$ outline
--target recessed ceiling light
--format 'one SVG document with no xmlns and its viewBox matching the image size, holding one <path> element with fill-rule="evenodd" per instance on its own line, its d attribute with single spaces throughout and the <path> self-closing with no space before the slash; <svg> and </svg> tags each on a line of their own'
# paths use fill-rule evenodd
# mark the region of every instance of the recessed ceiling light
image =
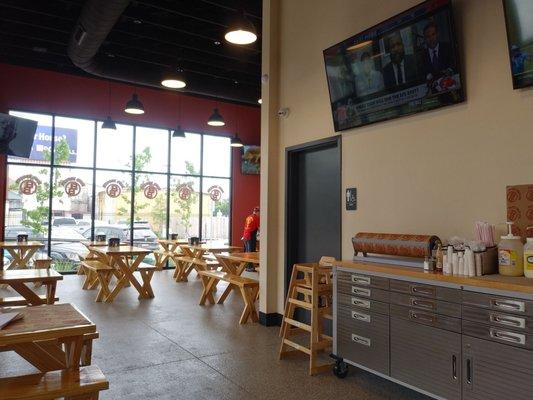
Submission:
<svg viewBox="0 0 533 400">
<path fill-rule="evenodd" d="M 142 24 L 142 20 L 138 19 L 134 19 L 133 22 L 133 23 L 138 25 Z"/>
<path fill-rule="evenodd" d="M 214 45 L 217 46 L 221 45 L 221 42 L 217 40 L 218 41 L 214 41 Z"/>
</svg>

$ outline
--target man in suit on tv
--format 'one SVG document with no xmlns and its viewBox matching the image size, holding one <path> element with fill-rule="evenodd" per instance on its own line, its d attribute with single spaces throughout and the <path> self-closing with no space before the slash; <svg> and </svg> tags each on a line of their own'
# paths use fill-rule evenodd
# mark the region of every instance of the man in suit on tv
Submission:
<svg viewBox="0 0 533 400">
<path fill-rule="evenodd" d="M 402 38 L 398 31 L 387 38 L 390 57 L 391 61 L 383 67 L 383 75 L 385 86 L 388 90 L 393 90 L 406 84 L 416 79 L 417 77 L 417 69 L 415 57 L 411 55 L 406 55 Z"/>
<path fill-rule="evenodd" d="M 450 44 L 440 40 L 438 28 L 434 22 L 429 22 L 424 28 L 423 32 L 426 46 L 422 51 L 421 57 L 425 75 L 427 80 L 429 73 L 434 78 L 440 77 L 446 69 L 450 68 L 455 71 L 455 66 L 453 53 Z"/>
</svg>

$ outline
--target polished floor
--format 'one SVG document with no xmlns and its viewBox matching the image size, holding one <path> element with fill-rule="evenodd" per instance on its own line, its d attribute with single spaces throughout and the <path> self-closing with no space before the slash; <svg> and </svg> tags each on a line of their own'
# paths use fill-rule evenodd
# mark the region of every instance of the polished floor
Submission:
<svg viewBox="0 0 533 400">
<path fill-rule="evenodd" d="M 153 280 L 155 299 L 138 301 L 135 289 L 130 287 L 122 291 L 112 304 L 94 303 L 95 292 L 81 290 L 82 277 L 69 275 L 58 285 L 59 301 L 73 303 L 96 324 L 101 336 L 94 345 L 93 362 L 102 369 L 110 382 L 110 389 L 101 395 L 100 399 L 174 399 L 193 400 L 282 399 L 287 400 L 320 399 L 394 400 L 399 399 L 420 400 L 428 398 L 360 370 L 352 369 L 348 377 L 341 380 L 328 373 L 310 378 L 307 373 L 308 362 L 304 356 L 281 361 L 277 359 L 279 340 L 277 327 L 267 328 L 258 324 L 237 325 L 242 306 L 240 298 L 232 295 L 224 305 L 198 307 L 202 284 L 193 277 L 188 283 L 174 283 L 171 270 L 155 273 Z M 13 353 L 0 353 L 0 377 L 33 371 L 33 367 Z M 5 295 L 5 290 L 0 290 L 0 296 Z"/>
</svg>

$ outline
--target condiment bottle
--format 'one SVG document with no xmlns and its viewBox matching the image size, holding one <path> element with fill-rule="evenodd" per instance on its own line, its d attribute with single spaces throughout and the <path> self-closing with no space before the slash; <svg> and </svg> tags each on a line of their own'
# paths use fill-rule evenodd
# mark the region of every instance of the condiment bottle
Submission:
<svg viewBox="0 0 533 400">
<path fill-rule="evenodd" d="M 533 237 L 529 237 L 533 232 L 533 227 L 526 227 L 527 237 L 527 242 L 524 248 L 524 275 L 528 278 L 533 278 Z"/>
<path fill-rule="evenodd" d="M 524 248 L 520 236 L 516 236 L 512 234 L 512 222 L 507 222 L 508 226 L 508 235 L 500 237 L 502 238 L 498 246 L 498 252 L 499 274 L 506 276 L 524 276 L 524 263 L 523 265 L 524 257 Z"/>
</svg>

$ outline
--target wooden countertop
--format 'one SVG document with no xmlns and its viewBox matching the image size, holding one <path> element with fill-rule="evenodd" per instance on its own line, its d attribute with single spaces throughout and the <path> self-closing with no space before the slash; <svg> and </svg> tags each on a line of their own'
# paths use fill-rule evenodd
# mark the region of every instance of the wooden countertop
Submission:
<svg viewBox="0 0 533 400">
<path fill-rule="evenodd" d="M 533 279 L 529 279 L 524 277 L 509 277 L 498 275 L 487 275 L 480 277 L 473 277 L 451 276 L 440 273 L 432 272 L 425 272 L 419 268 L 407 267 L 373 263 L 366 263 L 358 261 L 334 261 L 334 266 L 356 270 L 373 275 L 383 276 L 394 279 L 411 280 L 436 285 L 461 288 L 469 290 L 506 295 L 525 295 L 529 298 L 533 298 Z"/>
</svg>

